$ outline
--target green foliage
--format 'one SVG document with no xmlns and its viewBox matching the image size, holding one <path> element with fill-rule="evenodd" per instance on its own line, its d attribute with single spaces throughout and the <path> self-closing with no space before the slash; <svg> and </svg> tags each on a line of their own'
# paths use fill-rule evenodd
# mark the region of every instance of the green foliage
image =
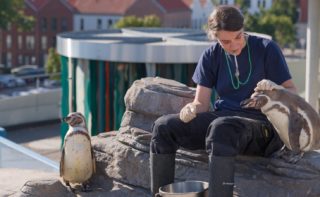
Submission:
<svg viewBox="0 0 320 197">
<path fill-rule="evenodd" d="M 45 66 L 45 69 L 47 74 L 51 74 L 60 73 L 61 71 L 61 65 L 59 56 L 56 52 L 55 48 L 49 48 L 48 53 L 48 60 Z M 60 75 L 55 75 L 49 78 L 53 79 L 57 80 L 60 79 Z"/>
<path fill-rule="evenodd" d="M 245 13 L 245 29 L 248 31 L 263 33 L 270 35 L 276 41 L 277 41 L 281 48 L 282 47 L 294 44 L 296 39 L 296 29 L 294 25 L 295 19 L 296 21 L 296 16 L 294 10 L 298 10 L 296 9 L 294 1 L 290 0 L 275 0 L 270 10 L 260 10 L 260 12 L 252 15 L 248 13 Z M 286 7 L 282 7 L 280 6 L 288 6 Z"/>
<path fill-rule="evenodd" d="M 235 0 L 236 7 L 237 5 L 244 13 L 247 12 L 248 9 L 250 4 L 250 0 Z"/>
<path fill-rule="evenodd" d="M 297 23 L 299 15 L 297 8 L 298 4 L 298 0 L 274 0 L 272 4 L 272 6 L 270 10 L 270 13 L 276 15 L 276 16 L 283 15 L 288 16 L 291 20 L 293 24 Z"/>
<path fill-rule="evenodd" d="M 160 17 L 158 17 L 155 15 L 148 15 L 144 17 L 143 20 L 143 27 L 159 27 L 161 26 L 161 22 L 159 18 Z"/>
<path fill-rule="evenodd" d="M 133 27 L 159 27 L 161 26 L 161 22 L 159 18 L 155 15 L 147 15 L 142 18 L 134 16 L 128 16 L 124 17 L 118 21 L 115 25 L 116 28 Z"/>
<path fill-rule="evenodd" d="M 215 6 L 219 5 L 220 4 L 220 0 L 211 0 L 212 4 Z"/>
<path fill-rule="evenodd" d="M 24 13 L 24 0 L 0 0 L 0 29 L 7 29 L 9 24 L 16 24 L 20 30 L 29 30 L 33 27 L 34 23 L 34 18 L 31 16 L 26 16 Z"/>
</svg>

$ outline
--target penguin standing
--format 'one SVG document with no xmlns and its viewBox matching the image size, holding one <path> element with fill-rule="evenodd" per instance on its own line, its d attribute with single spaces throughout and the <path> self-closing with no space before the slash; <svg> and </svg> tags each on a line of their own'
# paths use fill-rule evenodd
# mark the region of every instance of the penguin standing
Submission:
<svg viewBox="0 0 320 197">
<path fill-rule="evenodd" d="M 95 172 L 95 159 L 92 148 L 91 144 L 91 140 L 85 123 L 85 118 L 81 113 L 77 112 L 72 112 L 63 120 L 69 124 L 69 129 L 65 136 L 64 141 L 60 163 L 60 175 L 67 186 L 74 192 L 74 190 L 69 183 L 78 183 L 82 184 L 82 191 L 90 191 L 88 181 Z"/>
<path fill-rule="evenodd" d="M 318 113 L 301 97 L 285 89 L 275 89 L 271 90 L 264 90 L 253 93 L 251 97 L 241 102 L 241 106 L 244 108 L 251 108 L 260 109 L 265 114 L 276 130 L 287 149 L 290 149 L 293 154 L 290 158 L 283 158 L 290 162 L 295 163 L 302 157 L 304 152 L 315 150 L 320 148 L 320 119 Z"/>
</svg>

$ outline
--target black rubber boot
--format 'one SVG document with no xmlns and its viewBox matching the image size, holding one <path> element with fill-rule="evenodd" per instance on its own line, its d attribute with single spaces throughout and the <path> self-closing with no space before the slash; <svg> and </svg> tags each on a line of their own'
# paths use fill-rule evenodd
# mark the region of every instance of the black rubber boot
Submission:
<svg viewBox="0 0 320 197">
<path fill-rule="evenodd" d="M 156 196 L 154 195 L 159 192 L 159 187 L 169 184 L 173 183 L 174 182 L 175 170 L 175 154 L 158 154 L 150 153 L 150 178 L 151 184 L 150 188 L 151 190 L 152 196 Z"/>
<path fill-rule="evenodd" d="M 234 179 L 234 163 L 235 159 L 236 158 L 232 157 L 211 156 L 210 158 L 209 156 L 209 168 L 210 172 L 209 183 L 209 197 L 232 197 L 233 195 Z"/>
</svg>

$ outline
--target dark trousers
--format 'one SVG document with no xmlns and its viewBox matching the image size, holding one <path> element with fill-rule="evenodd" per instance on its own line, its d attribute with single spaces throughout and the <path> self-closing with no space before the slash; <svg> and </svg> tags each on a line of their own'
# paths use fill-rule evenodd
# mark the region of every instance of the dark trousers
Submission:
<svg viewBox="0 0 320 197">
<path fill-rule="evenodd" d="M 205 149 L 210 156 L 235 156 L 240 154 L 251 155 L 268 156 L 283 146 L 283 144 L 270 122 L 263 116 L 242 112 L 226 111 L 216 111 L 197 114 L 197 117 L 188 123 L 182 122 L 179 118 L 179 114 L 172 114 L 163 116 L 156 120 L 152 129 L 152 139 L 150 145 L 150 149 L 152 153 L 161 154 L 174 154 L 178 148 L 182 147 L 186 149 L 193 150 Z"/>
</svg>

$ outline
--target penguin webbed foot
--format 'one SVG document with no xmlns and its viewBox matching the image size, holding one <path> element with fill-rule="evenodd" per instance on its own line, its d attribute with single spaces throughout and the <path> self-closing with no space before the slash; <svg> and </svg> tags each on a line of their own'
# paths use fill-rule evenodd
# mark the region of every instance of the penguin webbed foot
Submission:
<svg viewBox="0 0 320 197">
<path fill-rule="evenodd" d="M 72 187 L 68 181 L 65 182 L 65 183 L 67 187 L 67 188 L 70 192 L 75 193 L 75 189 Z"/>
<path fill-rule="evenodd" d="M 294 164 L 301 160 L 304 154 L 304 152 L 300 151 L 293 151 L 284 146 L 279 150 L 274 153 L 273 154 L 271 157 L 277 159 L 282 159 L 289 163 L 293 163 Z"/>
<path fill-rule="evenodd" d="M 91 192 L 92 190 L 92 189 L 88 183 L 82 183 L 82 187 L 81 191 L 84 192 Z"/>
</svg>

